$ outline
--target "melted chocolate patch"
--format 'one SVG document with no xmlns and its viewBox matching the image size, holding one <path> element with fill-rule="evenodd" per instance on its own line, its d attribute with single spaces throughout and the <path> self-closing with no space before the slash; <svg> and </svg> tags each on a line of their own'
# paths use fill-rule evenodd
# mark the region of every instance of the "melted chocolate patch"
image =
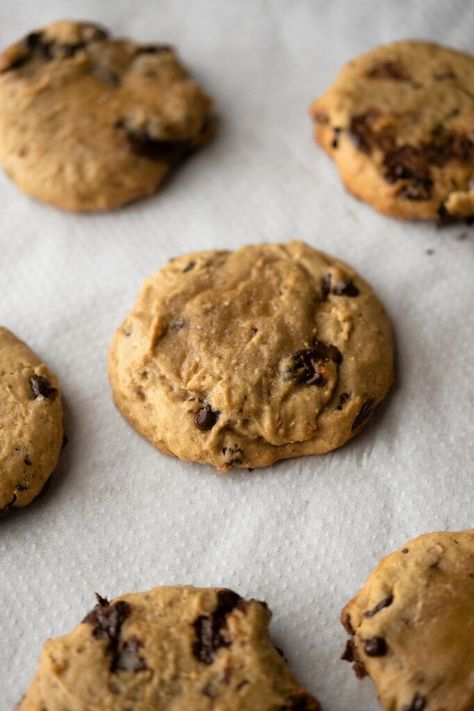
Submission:
<svg viewBox="0 0 474 711">
<path fill-rule="evenodd" d="M 403 186 L 399 194 L 410 200 L 430 200 L 433 182 L 430 176 L 430 166 L 427 159 L 428 157 L 423 150 L 415 146 L 406 145 L 394 149 L 388 152 L 385 156 L 383 162 L 384 178 L 390 183 L 394 183 L 401 180 L 407 181 L 407 185 Z"/>
<path fill-rule="evenodd" d="M 241 596 L 230 590 L 220 590 L 217 595 L 217 607 L 211 615 L 202 615 L 197 618 L 193 625 L 196 638 L 192 648 L 194 656 L 203 663 L 209 665 L 214 661 L 215 654 L 219 648 L 230 646 L 231 642 L 227 639 L 226 632 L 227 622 L 226 618 L 239 604 L 242 600 Z"/>
<path fill-rule="evenodd" d="M 353 421 L 351 429 L 353 432 L 363 424 L 368 418 L 371 415 L 374 408 L 373 406 L 374 400 L 373 398 L 368 398 L 363 404 L 361 408 Z"/>
<path fill-rule="evenodd" d="M 111 605 L 108 600 L 97 594 L 97 603 L 93 610 L 86 615 L 82 622 L 93 625 L 92 633 L 95 638 L 107 640 L 107 651 L 111 656 L 110 671 L 115 673 L 118 669 L 118 663 L 124 646 L 121 642 L 121 629 L 124 622 L 129 616 L 131 612 L 130 605 L 125 601 L 119 601 Z"/>
<path fill-rule="evenodd" d="M 57 394 L 57 389 L 53 387 L 47 379 L 43 376 L 33 374 L 29 379 L 30 388 L 33 394 L 31 399 L 35 399 L 42 396 L 48 399 L 54 400 Z"/>
<path fill-rule="evenodd" d="M 290 374 L 297 384 L 312 385 L 322 386 L 326 384 L 326 380 L 317 365 L 331 360 L 337 364 L 342 363 L 342 355 L 335 345 L 328 344 L 316 339 L 312 347 L 300 350 L 293 354 L 292 359 L 293 363 L 290 369 Z"/>
<path fill-rule="evenodd" d="M 176 165 L 182 161 L 193 149 L 193 144 L 188 140 L 173 140 L 155 139 L 149 132 L 146 127 L 139 129 L 128 126 L 126 120 L 119 120 L 115 125 L 120 130 L 124 131 L 129 147 L 135 154 L 157 162 L 162 162 L 171 165 Z"/>
<path fill-rule="evenodd" d="M 394 598 L 392 594 L 383 599 L 376 605 L 370 610 L 365 611 L 363 615 L 366 618 L 370 618 L 377 614 L 381 610 L 391 605 Z"/>
<path fill-rule="evenodd" d="M 197 428 L 203 431 L 210 430 L 216 423 L 220 413 L 218 411 L 214 411 L 210 405 L 206 404 L 198 410 L 194 417 L 194 421 Z"/>
</svg>

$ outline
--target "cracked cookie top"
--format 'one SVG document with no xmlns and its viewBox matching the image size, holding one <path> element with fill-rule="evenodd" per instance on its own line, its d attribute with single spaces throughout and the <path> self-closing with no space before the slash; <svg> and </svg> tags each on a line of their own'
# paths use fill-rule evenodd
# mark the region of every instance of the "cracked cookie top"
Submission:
<svg viewBox="0 0 474 711">
<path fill-rule="evenodd" d="M 342 658 L 354 663 L 354 670 L 359 677 L 370 674 L 384 709 L 402 711 L 469 711 L 474 708 L 474 529 L 458 532 L 438 532 L 421 535 L 382 560 L 353 599 L 345 606 L 340 619 L 351 637 Z"/>
<path fill-rule="evenodd" d="M 298 241 L 286 244 L 247 246 L 234 252 L 214 251 L 186 255 L 173 260 L 146 282 L 130 314 L 116 334 L 110 352 L 110 375 L 116 404 L 127 419 L 158 448 L 186 460 L 209 463 L 220 469 L 265 466 L 279 459 L 328 451 L 339 446 L 359 431 L 388 390 L 392 380 L 392 340 L 386 313 L 367 283 L 347 265 Z"/>
<path fill-rule="evenodd" d="M 212 132 L 210 113 L 211 101 L 190 78 L 171 46 L 160 44 L 139 45 L 127 39 L 113 39 L 105 29 L 91 23 L 65 22 L 55 23 L 32 33 L 0 54 L 0 162 L 8 174 L 26 193 L 60 208 L 77 211 L 90 211 L 114 208 L 154 192 L 168 171 L 190 153 L 208 140 Z"/>
<path fill-rule="evenodd" d="M 229 589 L 183 587 L 156 588 L 147 592 L 125 595 L 111 602 L 99 595 L 96 606 L 72 632 L 45 643 L 36 676 L 19 706 L 19 711 L 59 711 L 66 708 L 81 711 L 88 709 L 122 711 L 141 710 L 208 711 L 213 708 L 237 711 L 321 711 L 316 699 L 300 687 L 283 657 L 272 644 L 268 631 L 270 612 L 266 604 L 253 600 L 247 601 Z"/>
<path fill-rule="evenodd" d="M 380 211 L 395 217 L 439 220 L 462 219 L 469 220 L 474 217 L 474 57 L 429 42 L 405 41 L 379 47 L 349 62 L 327 92 L 312 104 L 311 112 L 316 124 L 315 137 L 335 161 L 348 190 Z"/>
</svg>

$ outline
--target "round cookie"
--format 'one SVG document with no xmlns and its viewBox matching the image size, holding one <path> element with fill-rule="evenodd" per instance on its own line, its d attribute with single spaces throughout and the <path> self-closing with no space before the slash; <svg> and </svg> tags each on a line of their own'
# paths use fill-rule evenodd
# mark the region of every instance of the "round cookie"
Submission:
<svg viewBox="0 0 474 711">
<path fill-rule="evenodd" d="M 0 54 L 0 164 L 23 191 L 43 201 L 64 209 L 83 212 L 115 208 L 154 192 L 170 169 L 209 138 L 212 132 L 210 116 L 211 101 L 190 78 L 171 47 L 164 45 L 138 45 L 127 39 L 112 39 L 106 30 L 93 23 L 56 22 L 33 33 Z"/>
<path fill-rule="evenodd" d="M 2 394 L 0 409 L 0 428 L 2 435 L 0 442 L 0 512 L 4 513 L 12 509 L 26 506 L 37 496 L 56 467 L 63 441 L 63 414 L 58 380 L 41 360 L 21 341 L 5 328 L 0 327 L 0 383 Z"/>
<path fill-rule="evenodd" d="M 327 92 L 312 104 L 311 113 L 316 123 L 315 138 L 336 162 L 343 181 L 350 192 L 383 213 L 397 218 L 442 220 L 474 218 L 474 57 L 433 43 L 418 41 L 403 41 L 379 47 L 349 62 Z"/>
<path fill-rule="evenodd" d="M 386 711 L 473 711 L 474 704 L 474 529 L 457 532 L 428 533 L 415 539 L 396 552 L 383 559 L 354 598 L 344 608 L 341 619 L 346 629 L 352 637 L 342 658 L 354 662 L 354 670 L 358 676 L 371 675 L 380 700 Z"/>
<path fill-rule="evenodd" d="M 71 633 L 57 639 L 47 641 L 43 648 L 37 674 L 17 711 L 85 711 L 92 708 L 96 711 L 166 711 L 211 711 L 320 711 L 319 703 L 299 686 L 282 656 L 272 644 L 268 631 L 271 614 L 266 604 L 254 600 L 246 601 L 230 590 L 183 586 L 156 588 L 148 592 L 124 595 L 111 602 L 99 596 L 97 605 Z"/>
<path fill-rule="evenodd" d="M 214 251 L 195 253 L 174 259 L 146 281 L 131 312 L 117 332 L 110 349 L 109 370 L 116 405 L 131 424 L 162 451 L 186 460 L 208 463 L 223 471 L 235 467 L 264 467 L 280 459 L 326 452 L 342 445 L 362 428 L 377 404 L 385 397 L 393 378 L 392 338 L 387 316 L 369 285 L 347 265 L 300 242 L 275 245 L 246 246 L 234 252 Z"/>
</svg>

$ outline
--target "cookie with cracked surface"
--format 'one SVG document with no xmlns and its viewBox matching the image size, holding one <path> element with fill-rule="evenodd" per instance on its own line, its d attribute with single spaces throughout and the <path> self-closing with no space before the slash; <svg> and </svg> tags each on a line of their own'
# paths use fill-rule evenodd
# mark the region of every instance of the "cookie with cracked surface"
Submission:
<svg viewBox="0 0 474 711">
<path fill-rule="evenodd" d="M 351 637 L 342 658 L 354 662 L 354 669 L 358 677 L 368 673 L 372 679 L 383 707 L 389 711 L 471 711 L 474 707 L 474 529 L 457 532 L 438 532 L 424 534 L 406 544 L 403 548 L 383 559 L 354 598 L 343 609 L 341 620 Z"/>
<path fill-rule="evenodd" d="M 0 327 L 0 381 L 2 392 L 0 407 L 0 513 L 6 513 L 12 509 L 26 506 L 37 496 L 56 467 L 63 440 L 63 416 L 58 380 L 35 353 L 6 328 Z"/>
<path fill-rule="evenodd" d="M 392 338 L 387 316 L 371 288 L 351 267 L 298 241 L 285 244 L 246 246 L 234 252 L 213 251 L 190 254 L 174 259 L 146 281 L 131 312 L 117 332 L 110 349 L 109 370 L 116 405 L 127 420 L 159 449 L 184 460 L 208 463 L 223 471 L 235 467 L 253 468 L 266 466 L 280 459 L 326 452 L 342 445 L 362 428 L 377 404 L 383 399 L 392 381 Z"/>
<path fill-rule="evenodd" d="M 336 163 L 343 181 L 350 192 L 383 213 L 393 217 L 411 219 L 435 219 L 439 221 L 474 218 L 474 57 L 430 42 L 404 41 L 378 47 L 348 63 L 328 91 L 312 104 L 311 113 L 316 123 L 315 138 Z"/>
<path fill-rule="evenodd" d="M 97 605 L 71 633 L 57 639 L 47 641 L 43 648 L 36 677 L 19 707 L 19 711 L 83 711 L 87 709 L 123 711 L 189 711 L 256 711 L 320 711 L 320 706 L 314 697 L 300 687 L 280 653 L 273 646 L 268 631 L 271 613 L 265 603 L 244 599 L 228 589 L 200 589 L 185 586 L 156 588 L 148 592 L 124 595 L 111 602 L 99 596 Z"/>
<path fill-rule="evenodd" d="M 191 79 L 171 47 L 164 45 L 139 45 L 127 39 L 112 39 L 106 30 L 93 23 L 56 22 L 31 34 L 0 54 L 0 164 L 23 191 L 45 202 L 67 210 L 85 212 L 115 208 L 155 192 L 170 169 L 211 137 L 212 125 L 210 114 L 211 101 Z"/>
</svg>

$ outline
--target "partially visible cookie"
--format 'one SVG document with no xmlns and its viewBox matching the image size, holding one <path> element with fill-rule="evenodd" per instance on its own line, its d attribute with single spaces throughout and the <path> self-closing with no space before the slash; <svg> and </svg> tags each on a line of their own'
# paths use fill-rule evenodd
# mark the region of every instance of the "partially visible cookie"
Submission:
<svg viewBox="0 0 474 711">
<path fill-rule="evenodd" d="M 420 41 L 403 41 L 378 47 L 348 63 L 328 91 L 312 104 L 311 113 L 316 123 L 315 138 L 335 161 L 348 190 L 380 211 L 393 217 L 423 219 L 469 219 L 474 217 L 474 57 L 433 43 Z"/>
<path fill-rule="evenodd" d="M 94 24 L 63 21 L 55 23 L 32 33 L 0 54 L 0 162 L 13 180 L 28 194 L 63 209 L 83 212 L 115 208 L 152 193 L 156 190 L 171 167 L 208 140 L 212 132 L 210 113 L 211 101 L 190 78 L 171 47 L 159 44 L 139 45 L 127 39 L 112 39 L 105 29 Z"/>
<path fill-rule="evenodd" d="M 174 259 L 146 281 L 132 311 L 116 334 L 110 350 L 110 376 L 116 405 L 135 428 L 161 450 L 185 460 L 208 463 L 223 471 L 236 467 L 250 468 L 266 466 L 280 459 L 327 452 L 345 443 L 364 427 L 377 404 L 385 397 L 393 378 L 393 351 L 391 331 L 385 311 L 369 285 L 350 266 L 299 241 L 285 244 L 246 246 L 234 252 L 216 251 L 194 253 Z"/>
<path fill-rule="evenodd" d="M 341 620 L 352 638 L 348 643 L 343 658 L 354 663 L 354 670 L 358 676 L 369 674 L 374 683 L 381 703 L 387 711 L 474 711 L 474 529 L 458 532 L 427 533 L 409 542 L 401 549 L 383 559 L 354 598 L 343 609 Z"/>
<path fill-rule="evenodd" d="M 320 711 L 318 702 L 299 686 L 281 654 L 273 646 L 267 630 L 271 614 L 266 604 L 254 600 L 246 601 L 231 590 L 183 586 L 156 588 L 148 592 L 124 595 L 111 602 L 99 596 L 97 605 L 71 633 L 57 639 L 47 641 L 43 648 L 37 674 L 25 697 L 19 705 L 19 711 L 167 711 Z"/>
<path fill-rule="evenodd" d="M 0 512 L 4 513 L 12 509 L 26 506 L 37 496 L 56 467 L 63 440 L 63 428 L 62 407 L 58 380 L 41 360 L 21 341 L 5 328 L 0 327 L 0 385 L 2 393 L 0 403 Z"/>
</svg>

